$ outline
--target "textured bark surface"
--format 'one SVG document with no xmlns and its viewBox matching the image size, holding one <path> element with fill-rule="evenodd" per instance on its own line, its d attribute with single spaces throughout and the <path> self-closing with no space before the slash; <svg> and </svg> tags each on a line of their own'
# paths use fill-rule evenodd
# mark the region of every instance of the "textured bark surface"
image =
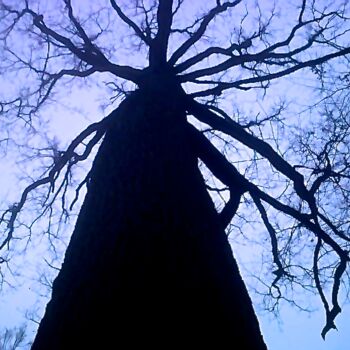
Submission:
<svg viewBox="0 0 350 350">
<path fill-rule="evenodd" d="M 205 187 L 187 131 L 185 113 L 173 93 L 163 91 L 162 96 L 138 92 L 134 93 L 124 101 L 116 112 L 114 121 L 101 146 L 93 166 L 91 183 L 68 248 L 62 269 L 54 283 L 52 297 L 48 305 L 32 349 L 125 349 L 149 346 L 153 348 L 166 349 L 175 345 L 181 348 L 191 345 L 197 348 L 214 343 L 218 349 L 224 346 L 233 349 L 265 349 L 253 308 L 235 262 L 224 231 L 220 228 L 216 211 Z"/>
</svg>

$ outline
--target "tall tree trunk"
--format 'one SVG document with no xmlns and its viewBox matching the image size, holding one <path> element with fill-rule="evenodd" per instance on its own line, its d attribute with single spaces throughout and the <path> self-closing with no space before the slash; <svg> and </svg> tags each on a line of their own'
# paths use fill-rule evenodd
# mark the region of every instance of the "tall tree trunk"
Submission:
<svg viewBox="0 0 350 350">
<path fill-rule="evenodd" d="M 127 97 L 116 112 L 112 126 L 107 133 L 93 165 L 91 182 L 60 272 L 53 285 L 52 298 L 48 305 L 33 345 L 32 350 L 78 349 L 93 348 L 96 341 L 99 349 L 127 349 L 142 346 L 164 349 L 174 346 L 202 346 L 215 343 L 218 349 L 225 344 L 232 349 L 266 349 L 250 299 L 240 275 L 225 234 L 218 221 L 218 217 L 198 168 L 198 161 L 188 136 L 184 109 L 174 93 L 164 92 L 157 94 L 141 90 Z"/>
</svg>

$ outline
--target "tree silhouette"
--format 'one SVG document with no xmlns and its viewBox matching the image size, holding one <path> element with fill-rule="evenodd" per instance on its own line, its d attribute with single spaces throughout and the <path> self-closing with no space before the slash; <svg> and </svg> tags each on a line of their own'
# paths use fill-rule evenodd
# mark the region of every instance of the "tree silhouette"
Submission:
<svg viewBox="0 0 350 350">
<path fill-rule="evenodd" d="M 15 233 L 21 222 L 21 213 L 33 202 L 39 203 L 40 213 L 34 221 L 53 217 L 55 202 L 61 202 L 61 222 L 85 185 L 87 192 L 60 271 L 53 285 L 52 295 L 32 349 L 58 349 L 90 346 L 96 342 L 109 347 L 128 342 L 130 346 L 151 345 L 165 348 L 168 343 L 205 345 L 209 343 L 226 344 L 229 340 L 246 349 L 266 349 L 249 297 L 232 254 L 225 231 L 232 232 L 231 224 L 241 202 L 259 214 L 268 234 L 274 274 L 267 293 L 276 303 L 285 297 L 282 287 L 300 285 L 319 294 L 327 316 L 322 336 L 335 326 L 334 320 L 340 312 L 339 293 L 349 259 L 349 201 L 348 110 L 339 103 L 349 84 L 347 69 L 350 50 L 346 38 L 349 28 L 346 3 L 299 1 L 292 4 L 252 4 L 242 0 L 195 3 L 182 0 L 138 1 L 85 4 L 66 0 L 55 5 L 24 2 L 1 1 L 2 72 L 10 79 L 16 74 L 23 86 L 17 91 L 6 91 L 0 105 L 2 120 L 8 132 L 0 143 L 5 146 L 20 122 L 33 131 L 45 105 L 54 103 L 55 93 L 69 90 L 69 84 L 107 75 L 114 80 L 107 83 L 120 103 L 107 117 L 88 126 L 63 151 L 53 144 L 39 151 L 50 153 L 46 169 L 25 188 L 18 201 L 2 213 L 3 236 L 0 245 L 2 266 L 10 264 L 9 247 L 16 244 Z M 325 97 L 310 110 L 317 115 L 319 105 L 326 119 L 313 130 L 299 130 L 298 141 L 282 151 L 284 141 L 274 137 L 273 131 L 283 125 L 283 103 L 270 115 L 247 119 L 229 113 L 232 91 L 269 90 L 272 83 L 299 71 L 316 76 Z M 90 156 L 99 144 L 98 150 L 91 168 L 76 189 L 76 197 L 66 204 L 73 169 Z M 207 190 L 221 194 L 224 189 L 230 194 L 221 210 L 216 210 Z M 198 159 L 208 172 L 226 187 L 219 188 L 204 180 L 198 166 Z M 338 61 L 340 72 L 328 72 L 327 65 Z M 243 148 L 250 157 L 242 166 L 239 157 Z M 269 179 L 266 185 L 258 176 L 262 173 Z M 30 224 L 28 239 L 35 233 Z M 23 45 L 22 34 L 28 39 Z"/>
</svg>

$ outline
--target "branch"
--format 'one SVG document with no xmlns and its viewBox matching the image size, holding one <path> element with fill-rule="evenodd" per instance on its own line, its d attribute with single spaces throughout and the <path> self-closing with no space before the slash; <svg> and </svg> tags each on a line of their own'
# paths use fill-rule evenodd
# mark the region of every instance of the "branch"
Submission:
<svg viewBox="0 0 350 350">
<path fill-rule="evenodd" d="M 228 186 L 230 191 L 230 198 L 223 209 L 219 214 L 219 220 L 223 228 L 226 228 L 234 216 L 238 208 L 242 194 L 248 190 L 246 181 L 233 165 L 228 162 L 224 155 L 215 148 L 208 139 L 193 126 L 188 123 L 188 129 L 190 140 L 192 141 L 192 145 L 197 155 L 214 175 L 216 177 L 222 182 Z"/>
<path fill-rule="evenodd" d="M 262 52 L 254 54 L 243 54 L 235 55 L 231 52 L 229 59 L 215 66 L 197 70 L 183 75 L 182 74 L 180 80 L 184 82 L 191 81 L 195 81 L 195 79 L 206 76 L 210 76 L 222 72 L 226 71 L 236 66 L 240 66 L 247 69 L 246 64 L 251 62 L 255 62 L 255 64 L 262 63 L 269 65 L 285 66 L 288 63 L 298 63 L 293 57 L 311 47 L 316 37 L 324 30 L 321 30 L 313 35 L 306 44 L 288 52 L 282 53 L 277 53 L 266 50 Z M 189 68 L 193 65 L 206 57 L 207 54 L 219 53 L 218 49 L 213 52 L 210 48 L 205 51 L 190 59 L 180 64 L 177 68 L 183 71 Z M 250 38 L 239 45 L 238 44 L 231 46 L 240 52 L 242 48 L 248 48 L 252 43 Z M 227 48 L 220 53 L 226 52 L 228 56 Z"/>
<path fill-rule="evenodd" d="M 113 112 L 111 114 L 99 122 L 91 124 L 76 137 L 67 148 L 66 151 L 61 154 L 58 159 L 55 159 L 54 163 L 47 176 L 34 182 L 25 188 L 21 196 L 20 201 L 4 212 L 0 219 L 0 223 L 5 221 L 6 215 L 10 215 L 7 225 L 8 230 L 7 235 L 0 245 L 0 250 L 10 243 L 15 227 L 15 222 L 18 216 L 26 202 L 29 194 L 34 190 L 46 184 L 50 184 L 50 191 L 54 191 L 54 185 L 63 168 L 67 165 L 70 167 L 79 161 L 85 160 L 91 152 L 93 147 L 102 137 L 110 122 Z M 80 155 L 75 152 L 75 150 L 83 141 L 93 133 L 96 133 L 86 146 L 84 152 Z"/>
<path fill-rule="evenodd" d="M 222 4 L 218 3 L 217 6 L 210 10 L 208 14 L 204 17 L 200 23 L 199 27 L 196 32 L 194 32 L 192 36 L 186 41 L 174 52 L 169 61 L 170 66 L 174 66 L 178 59 L 184 55 L 190 47 L 191 47 L 202 37 L 205 32 L 207 27 L 212 20 L 219 14 L 225 12 L 229 8 L 233 8 L 243 1 L 241 0 L 237 0 L 233 2 L 226 2 Z"/>
<path fill-rule="evenodd" d="M 322 246 L 322 240 L 318 237 L 314 252 L 313 263 L 313 273 L 316 287 L 321 299 L 323 305 L 326 312 L 326 325 L 323 329 L 321 334 L 324 340 L 326 334 L 331 328 L 336 329 L 336 327 L 332 319 L 329 318 L 330 312 L 329 305 L 322 288 L 319 276 L 318 263 L 320 250 Z"/>
<path fill-rule="evenodd" d="M 304 199 L 308 196 L 307 189 L 305 188 L 303 175 L 298 172 L 285 160 L 277 153 L 273 149 L 269 144 L 246 131 L 240 124 L 231 119 L 230 121 L 226 119 L 221 118 L 211 111 L 205 106 L 189 98 L 188 101 L 188 111 L 200 121 L 209 125 L 213 128 L 226 134 L 232 137 L 251 149 L 257 152 L 269 161 L 274 168 L 293 181 L 295 190 L 302 199 Z"/>
<path fill-rule="evenodd" d="M 298 24 L 293 27 L 288 37 L 284 40 L 271 45 L 259 52 L 254 54 L 241 54 L 241 49 L 247 49 L 252 45 L 252 41 L 257 38 L 261 38 L 263 31 L 261 28 L 249 38 L 240 44 L 233 44 L 229 49 L 218 48 L 212 47 L 192 57 L 178 66 L 176 71 L 181 72 L 187 69 L 213 54 L 222 54 L 230 56 L 231 58 L 215 66 L 199 70 L 186 74 L 181 77 L 182 81 L 192 81 L 197 78 L 216 74 L 227 70 L 235 66 L 242 65 L 251 62 L 270 64 L 285 65 L 288 61 L 292 63 L 292 57 L 302 52 L 311 47 L 316 40 L 326 29 L 326 27 L 321 28 L 317 31 L 308 39 L 307 43 L 293 50 L 285 52 L 274 52 L 274 51 L 283 47 L 287 47 L 288 49 L 298 30 L 313 23 L 318 23 L 328 17 L 336 16 L 336 12 L 324 13 L 307 21 L 302 20 L 303 14 L 305 9 L 306 1 L 303 2 L 298 21 Z M 234 50 L 238 51 L 239 55 L 233 55 Z M 272 61 L 272 59 L 279 59 L 280 61 Z M 287 59 L 289 60 L 285 62 L 280 60 Z"/>
<path fill-rule="evenodd" d="M 113 8 L 117 13 L 120 18 L 129 26 L 133 29 L 136 35 L 145 43 L 149 46 L 151 45 L 151 38 L 145 35 L 142 30 L 138 27 L 138 25 L 134 22 L 127 16 L 124 13 L 121 9 L 117 4 L 115 0 L 110 0 L 111 4 Z"/>
<path fill-rule="evenodd" d="M 236 190 L 238 189 L 237 188 L 234 188 L 230 189 L 230 197 L 228 201 L 222 210 L 218 215 L 219 215 L 219 220 L 221 225 L 225 230 L 228 225 L 229 225 L 237 211 L 240 203 L 241 196 L 241 192 Z"/>
<path fill-rule="evenodd" d="M 87 77 L 91 75 L 96 72 L 95 68 L 93 67 L 84 71 L 80 71 L 75 69 L 63 69 L 57 73 L 52 74 L 48 73 L 46 74 L 49 76 L 47 79 L 43 79 L 43 80 L 37 92 L 38 92 L 48 84 L 50 84 L 49 85 L 46 91 L 43 96 L 39 99 L 37 104 L 33 110 L 30 112 L 34 112 L 37 111 L 40 107 L 49 97 L 51 92 L 58 81 L 58 80 L 64 76 L 81 77 Z"/>
<path fill-rule="evenodd" d="M 299 221 L 305 227 L 314 233 L 316 237 L 319 237 L 327 244 L 343 259 L 349 261 L 348 253 L 342 249 L 340 245 L 321 228 L 317 221 L 313 222 L 314 218 L 313 208 L 311 208 L 312 214 L 305 214 L 277 200 L 261 190 L 254 184 L 241 175 L 235 167 L 230 163 L 226 159 L 210 142 L 193 127 L 189 131 L 202 160 L 219 180 L 229 187 L 239 188 L 242 193 L 249 191 L 252 196 L 256 196 L 272 206 L 277 210 Z M 302 175 L 294 170 L 294 168 L 274 151 L 268 144 L 252 135 L 248 134 L 244 129 L 240 130 L 243 135 L 234 136 L 229 132 L 221 130 L 221 121 L 226 122 L 217 116 L 211 117 L 212 113 L 205 107 L 194 101 L 198 109 L 190 107 L 189 111 L 195 111 L 194 115 L 201 121 L 213 126 L 214 128 L 234 137 L 255 150 L 270 161 L 273 166 L 278 170 L 294 181 L 294 187 L 299 197 L 304 198 L 311 207 L 315 206 L 310 198 L 309 191 L 305 188 Z M 257 145 L 262 146 L 262 151 L 257 146 Z M 210 123 L 208 119 L 215 122 Z M 199 110 L 202 114 L 197 114 Z M 254 141 L 253 145 L 250 141 Z M 232 129 L 236 132 L 238 130 Z M 248 135 L 247 139 L 244 137 Z"/>
<path fill-rule="evenodd" d="M 278 289 L 277 284 L 280 279 L 284 276 L 293 277 L 289 273 L 285 271 L 279 256 L 278 243 L 277 235 L 275 230 L 269 221 L 267 213 L 259 197 L 252 193 L 251 194 L 254 202 L 256 206 L 259 211 L 264 224 L 270 236 L 272 252 L 273 260 L 276 266 L 277 266 L 277 270 L 273 271 L 276 276 L 273 282 L 272 281 L 272 286 Z"/>
<path fill-rule="evenodd" d="M 71 40 L 48 27 L 46 25 L 43 19 L 43 16 L 38 14 L 34 11 L 26 7 L 25 12 L 31 15 L 33 19 L 33 25 L 39 29 L 43 33 L 54 39 L 61 44 L 77 57 L 83 61 L 94 67 L 96 71 L 103 72 L 109 72 L 121 78 L 126 79 L 132 81 L 136 83 L 138 82 L 141 74 L 140 70 L 127 66 L 122 66 L 111 63 L 102 53 L 98 54 L 91 52 L 83 50 L 74 45 L 74 44 Z"/>
<path fill-rule="evenodd" d="M 234 56 L 233 53 L 235 51 L 239 51 L 243 49 L 247 49 L 251 44 L 251 38 L 239 44 L 235 43 L 230 46 L 231 47 L 226 48 L 216 47 L 211 47 L 175 66 L 175 72 L 180 73 L 184 71 L 210 56 L 215 54 L 219 54 L 231 57 L 231 59 L 227 61 L 230 62 L 234 58 L 241 57 L 243 56 Z M 192 75 L 191 73 L 184 75 L 180 77 L 185 81 L 185 77 L 191 79 L 197 77 L 196 75 Z M 203 71 L 199 70 L 195 73 Z"/>
<path fill-rule="evenodd" d="M 191 94 L 190 96 L 195 97 L 201 97 L 213 95 L 218 96 L 224 91 L 228 89 L 234 88 L 243 89 L 248 89 L 252 86 L 246 86 L 249 85 L 269 81 L 289 75 L 295 72 L 308 67 L 315 67 L 318 65 L 338 57 L 343 56 L 350 54 L 350 47 L 332 53 L 315 59 L 299 63 L 292 67 L 273 73 L 239 80 L 232 82 L 212 82 L 203 81 L 200 83 L 207 84 L 216 84 L 217 86 L 213 88 Z"/>
<path fill-rule="evenodd" d="M 230 188 L 230 190 L 234 188 L 241 194 L 248 191 L 248 182 L 238 171 L 232 164 L 228 162 L 224 155 L 216 149 L 208 139 L 193 126 L 190 124 L 188 124 L 188 131 L 190 139 L 198 157 L 202 160 L 211 171 L 219 180 Z"/>
<path fill-rule="evenodd" d="M 102 57 L 104 57 L 102 53 L 95 47 L 89 38 L 79 22 L 73 13 L 73 9 L 71 4 L 71 0 L 64 0 L 64 4 L 65 3 L 68 10 L 68 14 L 69 18 L 76 28 L 79 35 L 83 40 L 85 44 L 86 47 L 93 51 L 94 51 L 94 53 L 98 55 L 102 55 Z"/>
</svg>

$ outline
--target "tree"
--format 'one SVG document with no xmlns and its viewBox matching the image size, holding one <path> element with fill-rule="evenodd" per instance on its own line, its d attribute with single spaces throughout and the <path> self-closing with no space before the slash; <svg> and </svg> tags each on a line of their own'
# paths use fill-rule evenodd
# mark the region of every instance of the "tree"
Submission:
<svg viewBox="0 0 350 350">
<path fill-rule="evenodd" d="M 86 184 L 87 192 L 60 271 L 53 285 L 52 295 L 32 349 L 87 347 L 94 342 L 110 347 L 128 342 L 132 345 L 151 344 L 155 347 L 163 347 L 169 342 L 203 345 L 210 343 L 225 344 L 233 339 L 241 348 L 266 349 L 252 305 L 231 250 L 225 232 L 242 201 L 259 214 L 269 236 L 274 270 L 268 293 L 277 302 L 285 297 L 281 286 L 296 285 L 317 291 L 325 308 L 326 322 L 322 336 L 335 327 L 334 320 L 341 310 L 338 297 L 349 259 L 348 252 L 349 240 L 348 205 L 349 163 L 346 151 L 348 135 L 348 114 L 343 115 L 343 129 L 335 128 L 337 120 L 328 116 L 329 125 L 323 130 L 324 136 L 311 140 L 312 132 L 302 134 L 298 143 L 290 144 L 285 151 L 273 132 L 284 125 L 282 104 L 270 115 L 246 120 L 229 115 L 230 90 L 248 92 L 258 88 L 268 93 L 271 83 L 298 72 L 311 73 L 323 81 L 327 62 L 346 60 L 350 52 L 345 36 L 348 32 L 347 6 L 337 3 L 299 1 L 291 5 L 281 2 L 270 8 L 265 4 L 250 4 L 241 0 L 216 2 L 198 5 L 198 13 L 187 24 L 187 18 L 197 7 L 183 0 L 137 1 L 122 5 L 114 0 L 91 9 L 82 4 L 64 0 L 61 9 L 46 4 L 38 6 L 26 0 L 20 6 L 1 1 L 3 59 L 1 70 L 9 75 L 14 71 L 28 84 L 18 92 L 9 91 L 1 103 L 1 112 L 10 134 L 20 120 L 33 131 L 37 119 L 58 90 L 77 80 L 108 73 L 115 80 L 107 84 L 123 102 L 105 118 L 88 126 L 62 151 L 53 144 L 44 150 L 51 152 L 51 162 L 43 173 L 25 188 L 19 201 L 3 212 L 1 219 L 6 228 L 0 248 L 5 251 L 1 261 L 3 265 L 11 263 L 6 249 L 14 243 L 14 234 L 25 206 L 35 199 L 42 207 L 38 219 L 52 217 L 55 201 L 60 199 L 63 215 L 67 214 L 67 195 L 73 167 L 88 158 L 96 144 L 101 144 L 90 170 L 77 188 L 77 195 Z M 230 196 L 221 212 L 216 210 L 207 190 L 222 191 L 205 182 L 198 166 L 198 158 L 225 187 Z M 128 29 L 131 52 L 140 56 L 133 66 L 120 64 L 117 31 L 111 31 L 125 24 Z M 239 165 L 240 150 L 242 146 L 251 156 L 247 166 Z M 294 13 L 278 28 L 278 11 Z M 297 263 L 296 250 L 308 249 L 300 261 L 310 258 L 305 264 Z M 271 177 L 266 187 L 259 177 L 259 170 Z M 23 32 L 30 41 L 24 48 L 18 41 Z M 339 204 L 334 212 L 327 201 L 330 195 Z M 134 60 L 129 51 L 128 62 Z M 117 335 L 106 340 L 109 333 Z"/>
</svg>

